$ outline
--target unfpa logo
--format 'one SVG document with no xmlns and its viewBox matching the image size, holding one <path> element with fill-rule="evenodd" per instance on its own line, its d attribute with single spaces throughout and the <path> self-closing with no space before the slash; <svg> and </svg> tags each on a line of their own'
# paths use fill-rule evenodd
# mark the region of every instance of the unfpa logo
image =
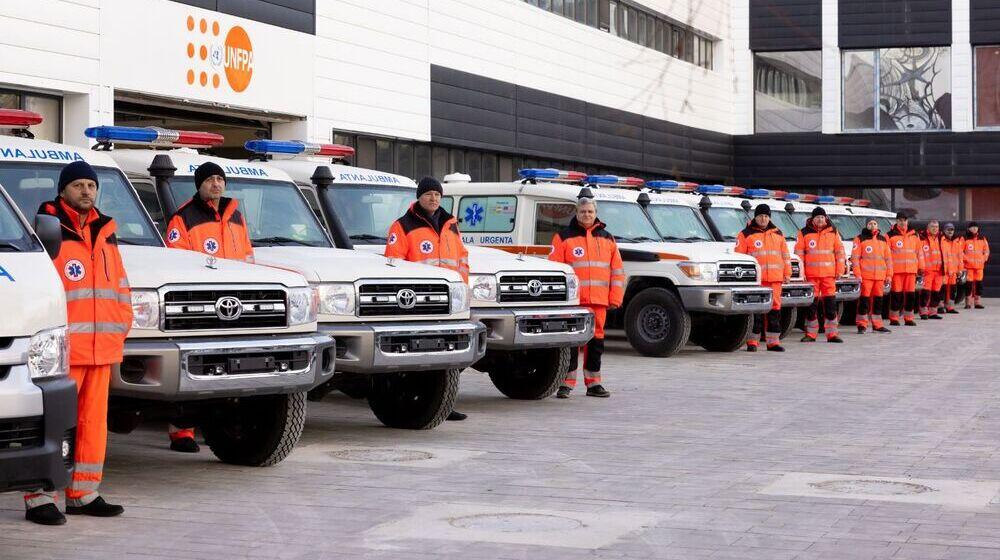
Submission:
<svg viewBox="0 0 1000 560">
<path fill-rule="evenodd" d="M 249 87 L 253 72 L 253 46 L 245 29 L 240 26 L 234 26 L 228 30 L 222 43 L 218 42 L 222 31 L 218 21 L 209 22 L 204 18 L 197 20 L 192 16 L 188 16 L 186 22 L 187 30 L 193 34 L 187 45 L 187 55 L 193 67 L 188 69 L 186 79 L 189 85 L 199 85 L 204 88 L 218 89 L 222 84 L 221 76 L 225 75 L 226 83 L 233 92 L 243 92 Z"/>
</svg>

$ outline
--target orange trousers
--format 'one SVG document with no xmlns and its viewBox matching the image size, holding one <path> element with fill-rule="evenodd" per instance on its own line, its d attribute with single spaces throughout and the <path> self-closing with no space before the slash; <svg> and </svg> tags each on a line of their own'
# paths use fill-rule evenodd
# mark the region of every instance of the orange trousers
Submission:
<svg viewBox="0 0 1000 560">
<path fill-rule="evenodd" d="M 577 383 L 577 371 L 579 363 L 579 352 L 582 351 L 584 355 L 583 374 L 585 386 L 589 387 L 601 384 L 601 375 L 602 357 L 604 349 L 605 326 L 607 310 L 606 306 L 584 304 L 594 313 L 594 337 L 585 345 L 577 349 L 573 349 L 569 366 L 563 381 L 564 386 L 574 388 Z"/>
<path fill-rule="evenodd" d="M 67 506 L 85 506 L 99 496 L 98 489 L 102 479 L 107 443 L 107 426 L 108 400 L 111 369 L 111 365 L 85 366 L 71 366 L 68 374 L 77 383 L 78 397 L 78 414 L 74 458 L 75 466 L 70 485 L 65 491 Z M 26 507 L 30 508 L 56 502 L 56 493 L 41 492 L 25 494 Z"/>
</svg>

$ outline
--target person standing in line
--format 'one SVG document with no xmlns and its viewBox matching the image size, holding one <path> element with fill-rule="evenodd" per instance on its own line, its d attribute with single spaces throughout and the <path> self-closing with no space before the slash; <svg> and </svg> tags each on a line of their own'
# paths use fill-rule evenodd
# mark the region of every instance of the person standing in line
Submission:
<svg viewBox="0 0 1000 560">
<path fill-rule="evenodd" d="M 961 296 L 959 292 L 959 276 L 964 274 L 963 250 L 964 244 L 962 237 L 956 235 L 956 229 L 953 223 L 946 223 L 944 229 L 944 235 L 941 242 L 944 255 L 945 269 L 944 284 L 942 289 L 941 304 L 938 309 L 938 313 L 959 314 L 955 306 L 957 301 L 961 301 Z"/>
<path fill-rule="evenodd" d="M 890 325 L 899 326 L 901 317 L 906 326 L 916 326 L 915 317 L 917 309 L 916 276 L 924 269 L 923 256 L 919 239 L 915 231 L 908 227 L 908 215 L 900 210 L 897 215 L 895 224 L 888 233 L 889 243 L 893 261 L 893 273 L 890 300 Z"/>
<path fill-rule="evenodd" d="M 919 311 L 921 320 L 936 319 L 943 319 L 937 311 L 940 300 L 940 292 L 944 282 L 945 272 L 945 250 L 942 242 L 943 236 L 940 232 L 940 226 L 938 220 L 931 220 L 928 224 L 926 229 L 920 236 L 921 250 L 924 263 L 923 286 L 920 296 L 920 306 Z"/>
<path fill-rule="evenodd" d="M 820 312 L 824 314 L 827 343 L 844 343 L 839 334 L 836 294 L 836 280 L 845 273 L 846 261 L 843 245 L 839 233 L 829 220 L 824 209 L 817 206 L 812 212 L 804 227 L 799 231 L 795 248 L 796 253 L 802 261 L 806 280 L 814 285 L 814 302 L 806 309 L 805 324 L 805 333 L 801 342 L 815 342 L 818 334 Z"/>
<path fill-rule="evenodd" d="M 753 333 L 747 341 L 747 351 L 753 352 L 757 350 L 761 339 L 764 339 L 767 350 L 781 352 L 785 350 L 780 344 L 781 322 L 781 299 L 783 283 L 791 279 L 791 261 L 784 235 L 771 221 L 771 210 L 767 204 L 760 204 L 755 208 L 753 220 L 737 236 L 735 252 L 752 256 L 757 260 L 761 270 L 761 285 L 772 289 L 772 308 L 765 314 L 759 314 L 754 317 Z"/>
<path fill-rule="evenodd" d="M 981 298 L 983 288 L 984 270 L 989 257 L 989 242 L 980 232 L 980 225 L 975 221 L 969 223 L 964 240 L 963 260 L 967 275 L 967 294 L 965 308 L 984 309 Z"/>
<path fill-rule="evenodd" d="M 864 334 L 870 325 L 874 332 L 887 333 L 891 331 L 883 325 L 882 306 L 885 284 L 892 276 L 892 260 L 887 237 L 878 230 L 878 221 L 873 217 L 867 221 L 866 226 L 854 240 L 851 259 L 854 276 L 861 279 L 861 296 L 857 304 L 856 325 L 859 334 Z"/>
</svg>

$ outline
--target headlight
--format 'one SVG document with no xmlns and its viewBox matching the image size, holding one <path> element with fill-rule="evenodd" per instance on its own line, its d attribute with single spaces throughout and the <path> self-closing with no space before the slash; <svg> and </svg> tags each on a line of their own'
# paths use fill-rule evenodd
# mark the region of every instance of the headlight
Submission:
<svg viewBox="0 0 1000 560">
<path fill-rule="evenodd" d="M 41 331 L 31 337 L 28 352 L 28 365 L 31 378 L 36 379 L 62 376 L 68 374 L 68 355 L 67 332 L 65 327 L 58 328 Z"/>
<path fill-rule="evenodd" d="M 473 298 L 480 301 L 497 301 L 497 277 L 493 275 L 480 274 L 482 275 L 471 275 L 470 280 L 471 290 Z"/>
<path fill-rule="evenodd" d="M 450 311 L 452 314 L 457 313 L 461 313 L 469 311 L 470 307 L 469 288 L 467 284 L 463 282 L 449 282 L 449 289 Z"/>
<path fill-rule="evenodd" d="M 316 321 L 319 304 L 319 300 L 317 290 L 312 287 L 305 287 L 303 288 L 291 288 L 288 292 L 288 308 L 289 326 L 300 325 Z"/>
<path fill-rule="evenodd" d="M 355 314 L 356 305 L 355 286 L 350 283 L 326 283 L 317 285 L 319 301 L 319 309 L 321 314 L 351 316 Z"/>
<path fill-rule="evenodd" d="M 715 263 L 682 262 L 677 265 L 686 275 L 692 279 L 713 282 L 717 281 L 717 267 Z"/>
<path fill-rule="evenodd" d="M 159 329 L 159 301 L 157 292 L 150 290 L 131 290 L 131 303 L 133 314 L 132 329 Z"/>
<path fill-rule="evenodd" d="M 579 280 L 576 274 L 566 274 L 567 300 L 571 301 L 578 299 L 579 295 Z"/>
</svg>

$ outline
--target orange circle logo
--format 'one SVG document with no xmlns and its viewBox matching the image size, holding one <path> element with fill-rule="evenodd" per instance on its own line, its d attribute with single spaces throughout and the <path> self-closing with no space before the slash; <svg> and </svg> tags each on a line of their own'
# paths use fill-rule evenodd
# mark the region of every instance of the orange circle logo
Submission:
<svg viewBox="0 0 1000 560">
<path fill-rule="evenodd" d="M 248 89 L 253 72 L 253 49 L 249 36 L 241 26 L 233 26 L 226 36 L 223 56 L 226 78 L 231 88 L 238 93 Z"/>
</svg>

